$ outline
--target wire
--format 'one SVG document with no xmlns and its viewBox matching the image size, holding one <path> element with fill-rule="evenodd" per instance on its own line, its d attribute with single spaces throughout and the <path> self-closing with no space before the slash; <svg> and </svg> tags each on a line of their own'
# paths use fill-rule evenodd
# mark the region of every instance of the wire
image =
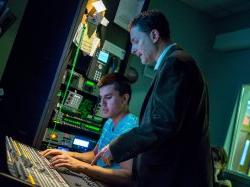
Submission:
<svg viewBox="0 0 250 187">
<path fill-rule="evenodd" d="M 63 98 L 59 106 L 59 109 L 56 115 L 54 123 L 54 126 L 50 134 L 53 134 L 55 131 L 58 123 L 59 124 L 60 122 L 59 116 L 61 113 L 62 109 L 64 102 L 65 102 L 68 90 L 69 90 L 70 84 L 71 83 L 74 72 L 75 67 L 77 62 L 77 60 L 79 56 L 80 49 L 82 45 L 84 33 L 85 31 L 85 26 L 84 24 L 81 32 L 79 44 L 78 44 L 76 52 L 74 58 L 72 67 L 70 71 L 70 75 L 68 81 L 66 85 L 66 88 L 64 93 Z M 47 148 L 50 147 L 51 142 L 51 138 L 50 137 L 48 143 Z"/>
</svg>

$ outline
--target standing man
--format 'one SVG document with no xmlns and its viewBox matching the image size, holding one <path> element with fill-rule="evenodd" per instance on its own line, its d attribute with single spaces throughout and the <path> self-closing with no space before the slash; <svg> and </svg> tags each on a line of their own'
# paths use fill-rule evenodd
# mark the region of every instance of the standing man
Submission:
<svg viewBox="0 0 250 187">
<path fill-rule="evenodd" d="M 100 89 L 100 94 L 102 110 L 102 114 L 104 118 L 108 118 L 104 125 L 102 133 L 100 138 L 98 142 L 93 151 L 83 153 L 71 152 L 67 152 L 55 149 L 48 149 L 40 153 L 46 157 L 52 156 L 51 160 L 51 165 L 55 167 L 65 167 L 73 171 L 82 173 L 81 172 L 86 174 L 94 179 L 101 181 L 105 183 L 110 184 L 117 186 L 126 185 L 131 185 L 132 165 L 132 159 L 122 162 L 118 163 L 114 163 L 108 167 L 100 158 L 97 162 L 97 164 L 92 166 L 90 163 L 94 158 L 95 154 L 108 144 L 114 139 L 133 128 L 138 126 L 138 119 L 136 116 L 129 112 L 129 103 L 131 96 L 131 87 L 129 82 L 127 78 L 122 75 L 115 73 L 104 76 L 99 82 L 98 86 Z"/>
<path fill-rule="evenodd" d="M 163 13 L 156 11 L 146 11 L 133 19 L 130 25 L 130 37 L 132 45 L 132 53 L 139 57 L 142 64 L 148 65 L 155 64 L 156 75 L 148 91 L 143 103 L 140 115 L 139 127 L 135 128 L 119 137 L 101 150 L 96 156 L 92 163 L 101 157 L 108 164 L 115 162 L 120 162 L 135 157 L 134 162 L 134 171 L 137 187 L 147 186 L 186 187 L 208 187 L 212 186 L 213 179 L 212 168 L 212 162 L 210 150 L 208 118 L 208 101 L 207 86 L 197 65 L 194 59 L 176 44 L 170 40 L 169 24 Z"/>
</svg>

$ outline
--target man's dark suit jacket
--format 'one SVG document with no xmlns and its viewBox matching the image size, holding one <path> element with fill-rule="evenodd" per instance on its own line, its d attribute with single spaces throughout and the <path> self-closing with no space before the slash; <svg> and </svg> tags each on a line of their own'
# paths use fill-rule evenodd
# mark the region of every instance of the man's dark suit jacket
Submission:
<svg viewBox="0 0 250 187">
<path fill-rule="evenodd" d="M 196 63 L 193 58 L 174 45 L 167 53 L 162 64 L 157 71 L 156 75 L 143 103 L 140 116 L 139 126 L 124 134 L 110 144 L 110 148 L 114 161 L 119 162 L 135 157 L 134 161 L 136 181 L 137 186 L 156 186 L 179 187 L 208 187 L 212 186 L 213 174 L 213 169 L 210 151 L 208 119 L 208 97 L 206 84 Z"/>
</svg>

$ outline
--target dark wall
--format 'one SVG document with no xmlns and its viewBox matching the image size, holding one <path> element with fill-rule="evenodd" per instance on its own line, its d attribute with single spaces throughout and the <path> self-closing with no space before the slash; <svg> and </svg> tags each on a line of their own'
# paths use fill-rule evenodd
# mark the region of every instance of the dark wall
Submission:
<svg viewBox="0 0 250 187">
<path fill-rule="evenodd" d="M 0 38 L 0 80 L 2 79 L 3 72 L 4 72 L 7 61 L 12 47 L 17 33 L 19 27 L 21 22 L 26 5 L 28 1 L 28 0 L 17 1 L 15 0 L 8 0 L 8 2 L 7 6 L 10 8 L 11 12 L 15 15 L 16 19 L 14 22 L 6 31 Z"/>
<path fill-rule="evenodd" d="M 234 107 L 236 102 L 237 94 L 240 93 L 243 84 L 250 84 L 249 68 L 250 70 L 250 48 L 247 49 L 236 49 L 229 51 L 217 51 L 213 50 L 208 57 L 206 62 L 205 69 L 209 86 L 210 100 L 210 115 L 212 142 L 215 146 L 216 145 L 222 146 L 224 144 Z M 250 15 L 250 11 L 239 13 L 231 16 L 219 19 L 215 22 L 213 27 L 217 34 L 226 33 L 248 28 L 250 27 L 249 17 Z"/>
<path fill-rule="evenodd" d="M 3 75 L 1 85 L 4 89 L 5 95 L 1 102 L 0 113 L 1 126 L 7 134 L 17 138 L 17 139 L 21 138 L 23 142 L 31 144 L 34 138 L 39 121 L 52 84 L 64 47 L 74 19 L 75 14 L 79 5 L 80 0 L 77 1 L 61 0 L 52 1 L 48 0 L 30 0 L 27 5 L 19 30 Z"/>
</svg>

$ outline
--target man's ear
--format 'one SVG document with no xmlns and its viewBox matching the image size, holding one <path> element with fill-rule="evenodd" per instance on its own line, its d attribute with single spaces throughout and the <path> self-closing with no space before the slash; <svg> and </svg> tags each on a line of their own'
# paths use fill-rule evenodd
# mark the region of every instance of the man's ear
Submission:
<svg viewBox="0 0 250 187">
<path fill-rule="evenodd" d="M 124 104 L 128 104 L 129 96 L 130 98 L 129 94 L 124 94 L 123 96 L 123 100 Z"/>
<path fill-rule="evenodd" d="M 159 40 L 160 36 L 159 31 L 155 29 L 153 29 L 150 33 L 150 37 L 153 42 L 154 43 L 155 43 Z"/>
</svg>

